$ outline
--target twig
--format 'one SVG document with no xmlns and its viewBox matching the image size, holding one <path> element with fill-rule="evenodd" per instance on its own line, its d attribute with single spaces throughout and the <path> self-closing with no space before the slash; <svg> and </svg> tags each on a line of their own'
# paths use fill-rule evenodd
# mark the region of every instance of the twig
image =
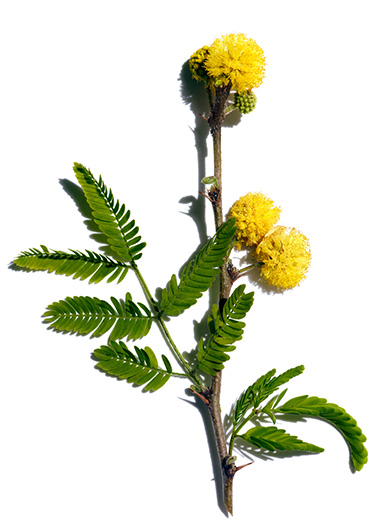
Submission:
<svg viewBox="0 0 373 532">
<path fill-rule="evenodd" d="M 228 454 L 227 445 L 221 414 L 220 399 L 222 375 L 220 370 L 213 378 L 209 393 L 209 399 L 208 408 L 214 431 L 215 439 L 221 465 L 221 470 L 223 482 L 224 500 L 227 511 L 233 515 L 233 479 L 237 469 L 235 465 L 235 459 Z M 216 87 L 214 100 L 209 118 L 209 122 L 213 139 L 214 167 L 214 175 L 218 183 L 218 192 L 217 201 L 212 202 L 215 222 L 216 230 L 222 225 L 223 221 L 222 198 L 222 168 L 221 145 L 221 130 L 224 117 L 224 110 L 226 102 L 230 92 L 231 85 Z M 232 280 L 229 275 L 227 267 L 227 260 L 221 267 L 219 307 L 221 308 L 229 296 L 232 285 Z"/>
</svg>

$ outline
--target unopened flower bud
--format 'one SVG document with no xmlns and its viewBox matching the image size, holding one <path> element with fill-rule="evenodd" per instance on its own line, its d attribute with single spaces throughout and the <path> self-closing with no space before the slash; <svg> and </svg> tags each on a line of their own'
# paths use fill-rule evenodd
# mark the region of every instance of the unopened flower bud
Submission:
<svg viewBox="0 0 373 532">
<path fill-rule="evenodd" d="M 256 106 L 257 98 L 255 94 L 251 91 L 247 91 L 243 93 L 235 93 L 234 98 L 234 104 L 237 109 L 243 114 L 247 114 L 254 110 Z"/>
</svg>

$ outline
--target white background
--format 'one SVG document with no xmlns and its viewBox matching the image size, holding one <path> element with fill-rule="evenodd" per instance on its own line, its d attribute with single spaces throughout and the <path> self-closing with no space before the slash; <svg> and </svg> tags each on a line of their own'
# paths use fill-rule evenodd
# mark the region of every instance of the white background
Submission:
<svg viewBox="0 0 373 532">
<path fill-rule="evenodd" d="M 245 337 L 227 365 L 223 380 L 222 407 L 224 415 L 244 388 L 273 366 L 280 372 L 299 364 L 307 366 L 304 374 L 290 383 L 288 397 L 304 394 L 319 395 L 346 408 L 371 439 L 371 287 L 372 249 L 371 153 L 373 109 L 371 6 L 370 0 L 258 1 L 215 2 L 39 1 L 3 1 L 0 14 L 1 64 L 2 300 L 0 525 L 3 532 L 60 532 L 146 530 L 152 526 L 164 530 L 261 530 L 298 531 L 371 530 L 372 472 L 369 463 L 360 474 L 350 473 L 347 447 L 340 435 L 325 423 L 310 421 L 287 427 L 290 432 L 325 448 L 324 454 L 282 459 L 255 459 L 255 463 L 238 474 L 234 482 L 234 518 L 226 518 L 218 507 L 211 460 L 203 422 L 194 399 L 186 395 L 184 381 L 174 381 L 152 396 L 96 371 L 90 353 L 106 340 L 57 334 L 47 329 L 40 317 L 48 304 L 70 295 L 94 295 L 105 298 L 131 291 L 136 302 L 145 300 L 131 275 L 120 285 L 96 285 L 42 273 L 17 273 L 8 265 L 20 251 L 43 244 L 55 249 L 97 249 L 72 198 L 65 191 L 60 180 L 74 181 L 73 161 L 81 162 L 103 178 L 134 216 L 147 243 L 140 266 L 152 290 L 163 286 L 213 230 L 212 213 L 198 195 L 200 178 L 212 174 L 212 148 L 194 99 L 188 104 L 180 79 L 183 64 L 196 49 L 229 32 L 244 32 L 263 48 L 268 63 L 265 81 L 257 91 L 258 108 L 238 125 L 223 130 L 224 210 L 248 191 L 264 191 L 283 209 L 281 224 L 298 227 L 310 238 L 313 260 L 307 280 L 299 287 L 282 295 L 270 293 L 244 279 L 256 292 L 254 306 L 248 317 Z M 196 307 L 170 322 L 170 329 L 183 352 L 195 348 L 193 320 L 202 320 L 208 305 L 207 294 Z M 168 355 L 156 328 L 141 344 Z M 200 232 L 189 212 L 193 202 L 197 208 Z M 239 465 L 248 460 L 239 454 Z"/>
</svg>

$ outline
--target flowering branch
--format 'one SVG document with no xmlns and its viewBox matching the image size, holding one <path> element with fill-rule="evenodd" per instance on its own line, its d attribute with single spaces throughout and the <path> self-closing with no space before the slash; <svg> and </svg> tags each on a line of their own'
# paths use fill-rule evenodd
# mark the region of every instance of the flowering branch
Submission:
<svg viewBox="0 0 373 532">
<path fill-rule="evenodd" d="M 213 184 L 205 195 L 212 204 L 216 229 L 223 223 L 222 194 L 223 190 L 221 145 L 222 139 L 222 125 L 226 115 L 236 109 L 245 114 L 254 111 L 258 99 L 251 89 L 260 85 L 264 76 L 264 59 L 263 52 L 253 40 L 240 34 L 226 36 L 216 40 L 210 47 L 205 46 L 191 56 L 189 63 L 193 77 L 198 81 L 204 81 L 207 90 L 210 106 L 210 113 L 208 120 L 213 141 L 214 177 L 203 180 L 205 184 Z M 253 268 L 259 268 L 262 278 L 268 283 L 282 290 L 295 287 L 304 278 L 309 267 L 311 257 L 307 238 L 297 230 L 275 225 L 279 219 L 281 211 L 272 200 L 260 193 L 250 193 L 238 200 L 230 209 L 229 215 L 237 220 L 236 246 L 239 251 L 243 246 L 254 249 L 257 259 L 253 264 L 241 269 L 235 267 L 227 255 L 221 268 L 219 306 L 221 316 L 224 320 L 225 305 L 230 295 L 232 284 Z M 222 370 L 212 373 L 212 382 L 210 388 L 203 394 L 202 399 L 207 406 L 212 422 L 220 463 L 224 489 L 224 502 L 228 513 L 233 514 L 233 479 L 237 471 L 245 466 L 236 467 L 233 447 L 236 439 L 246 423 L 257 415 L 259 411 L 257 407 L 261 401 L 255 401 L 254 392 L 256 388 L 250 387 L 243 395 L 247 402 L 244 408 L 240 403 L 240 399 L 236 404 L 234 425 L 228 449 L 221 416 L 220 399 L 222 379 Z M 262 409 L 275 423 L 275 417 L 270 407 L 278 403 L 275 397 L 271 404 Z M 314 452 L 320 452 L 320 448 L 301 443 Z M 225 105 L 233 89 L 233 105 Z M 292 376 L 298 375 L 299 369 L 289 370 Z M 253 410 L 246 416 L 241 412 L 247 413 L 249 406 L 254 406 Z M 240 436 L 249 442 L 251 436 Z M 267 382 L 259 380 L 261 387 Z"/>
<path fill-rule="evenodd" d="M 325 420 L 340 432 L 348 444 L 352 466 L 358 471 L 367 463 L 366 439 L 356 422 L 344 409 L 322 398 L 303 395 L 281 403 L 288 389 L 278 389 L 303 372 L 304 366 L 297 366 L 277 375 L 275 369 L 270 370 L 245 389 L 232 406 L 231 435 L 228 448 L 222 418 L 220 399 L 223 369 L 238 341 L 242 339 L 245 326 L 244 320 L 253 303 L 254 292 L 247 293 L 243 284 L 232 290 L 232 284 L 254 267 L 259 269 L 262 281 L 281 290 L 293 289 L 305 278 L 311 259 L 308 239 L 296 229 L 277 226 L 281 209 L 262 193 L 250 193 L 238 199 L 232 206 L 225 222 L 222 204 L 222 127 L 225 115 L 233 109 L 227 102 L 233 94 L 233 107 L 243 114 L 251 113 L 257 102 L 252 90 L 263 82 L 265 61 L 262 50 L 253 40 L 240 34 L 225 36 L 193 54 L 189 62 L 192 77 L 206 85 L 211 112 L 206 118 L 213 138 L 214 176 L 204 178 L 203 182 L 210 187 L 204 195 L 211 203 L 217 232 L 184 268 L 178 279 L 174 273 L 158 299 L 152 296 L 138 266 L 145 245 L 129 210 L 116 200 L 101 178 L 95 179 L 90 170 L 76 162 L 73 170 L 92 213 L 92 218 L 111 251 L 107 255 L 92 251 L 51 251 L 46 245 L 23 252 L 13 261 L 20 267 L 32 270 L 42 270 L 94 283 L 104 280 L 122 282 L 130 269 L 134 272 L 145 295 L 146 303 L 135 303 L 128 291 L 124 300 L 111 297 L 110 302 L 89 296 L 69 297 L 49 305 L 44 315 L 45 322 L 54 330 L 99 337 L 111 331 L 106 343 L 93 352 L 99 370 L 151 392 L 159 390 L 172 377 L 190 380 L 190 390 L 201 400 L 208 410 L 214 432 L 224 489 L 224 501 L 227 512 L 233 513 L 233 480 L 236 473 L 248 464 L 237 466 L 233 451 L 237 437 L 249 448 L 276 453 L 285 451 L 311 453 L 321 453 L 323 449 L 289 434 L 276 426 L 277 418 L 290 413 L 296 421 L 308 416 Z M 220 274 L 220 292 L 218 301 L 211 306 L 208 321 L 209 336 L 199 342 L 195 359 L 187 361 L 173 339 L 165 322 L 171 317 L 176 317 L 194 305 L 211 286 Z M 149 332 L 153 323 L 157 324 L 172 355 L 184 372 L 174 372 L 170 361 L 163 353 L 159 361 L 152 348 L 135 345 L 131 350 L 126 343 L 143 339 Z M 229 257 L 234 246 L 238 252 L 247 248 L 257 257 L 250 266 L 238 270 Z M 255 425 L 247 430 L 247 423 L 255 419 Z M 261 423 L 263 417 L 271 423 Z"/>
<path fill-rule="evenodd" d="M 210 48 L 204 47 L 196 52 L 190 59 L 190 66 L 193 76 L 199 81 L 204 81 L 207 87 L 210 105 L 210 113 L 208 120 L 213 141 L 214 177 L 217 183 L 208 194 L 215 193 L 218 199 L 212 202 L 216 230 L 223 224 L 222 192 L 222 125 L 226 114 L 239 107 L 237 97 L 233 106 L 225 107 L 233 86 L 238 91 L 246 93 L 246 90 L 261 83 L 264 70 L 264 58 L 261 50 L 253 40 L 248 41 L 244 35 L 238 35 L 216 40 Z M 233 514 L 232 488 L 234 476 L 237 470 L 234 459 L 228 451 L 221 414 L 220 399 L 222 375 L 222 371 L 218 371 L 213 377 L 211 386 L 209 390 L 208 408 L 214 429 L 215 439 L 220 461 L 223 480 L 224 502 L 228 513 Z M 221 312 L 230 294 L 233 281 L 228 269 L 228 256 L 221 267 L 219 306 Z M 249 69 L 250 75 L 242 71 L 232 70 L 229 65 L 237 54 Z M 254 57 L 261 60 L 253 70 L 253 61 Z M 214 91 L 215 99 L 211 98 Z"/>
</svg>

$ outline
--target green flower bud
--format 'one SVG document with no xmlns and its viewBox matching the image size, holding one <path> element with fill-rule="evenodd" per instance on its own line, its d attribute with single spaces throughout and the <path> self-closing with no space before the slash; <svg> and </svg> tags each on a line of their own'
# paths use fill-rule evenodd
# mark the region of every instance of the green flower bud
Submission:
<svg viewBox="0 0 373 532">
<path fill-rule="evenodd" d="M 255 109 L 256 105 L 257 99 L 256 95 L 251 91 L 247 91 L 243 93 L 235 93 L 234 98 L 234 104 L 237 109 L 243 114 L 247 114 Z"/>
</svg>

